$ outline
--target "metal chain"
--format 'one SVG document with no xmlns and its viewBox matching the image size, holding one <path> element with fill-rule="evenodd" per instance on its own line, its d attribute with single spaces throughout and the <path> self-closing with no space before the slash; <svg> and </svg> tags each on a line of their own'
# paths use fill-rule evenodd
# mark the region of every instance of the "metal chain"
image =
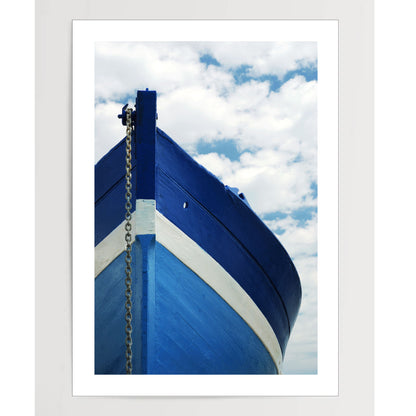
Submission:
<svg viewBox="0 0 416 416">
<path fill-rule="evenodd" d="M 126 247 L 125 264 L 126 262 L 125 275 L 126 273 L 125 284 L 126 289 L 125 292 L 125 311 L 126 309 L 125 318 L 126 324 L 125 329 L 126 337 L 125 341 L 126 349 L 125 355 L 126 359 L 126 374 L 132 374 L 132 299 L 132 290 L 131 286 L 132 282 L 131 276 L 132 270 L 131 266 L 132 258 L 131 254 L 132 246 L 132 236 L 130 232 L 132 229 L 131 221 L 132 217 L 131 212 L 132 206 L 131 199 L 132 195 L 131 190 L 132 186 L 131 181 L 132 176 L 131 171 L 132 167 L 131 162 L 131 149 L 132 132 L 131 121 L 132 109 L 127 109 L 126 112 L 127 116 L 126 143 L 126 172 L 125 177 L 126 181 L 125 190 L 126 190 L 125 197 L 126 202 L 125 207 L 126 212 L 125 217 L 126 222 L 125 227 L 126 234 L 125 235 Z"/>
</svg>

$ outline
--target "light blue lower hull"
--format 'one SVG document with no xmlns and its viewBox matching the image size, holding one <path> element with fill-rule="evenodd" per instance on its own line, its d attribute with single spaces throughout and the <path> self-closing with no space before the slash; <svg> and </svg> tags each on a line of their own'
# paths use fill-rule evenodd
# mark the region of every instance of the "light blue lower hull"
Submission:
<svg viewBox="0 0 416 416">
<path fill-rule="evenodd" d="M 133 268 L 136 272 L 133 277 L 133 373 L 160 374 L 275 374 L 277 370 L 272 358 L 259 338 L 241 317 L 209 286 L 198 276 L 159 243 L 154 241 L 154 236 L 140 236 L 134 245 Z M 95 285 L 95 374 L 125 374 L 124 317 L 124 253 L 96 277 Z"/>
</svg>

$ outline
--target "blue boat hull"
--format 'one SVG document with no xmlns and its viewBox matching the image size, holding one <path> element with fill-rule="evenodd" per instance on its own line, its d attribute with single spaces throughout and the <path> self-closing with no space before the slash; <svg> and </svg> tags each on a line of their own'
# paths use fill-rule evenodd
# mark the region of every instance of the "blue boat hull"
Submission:
<svg viewBox="0 0 416 416">
<path fill-rule="evenodd" d="M 132 183 L 136 201 L 135 232 L 136 238 L 133 251 L 133 374 L 275 374 L 279 372 L 285 349 L 300 306 L 301 289 L 298 275 L 290 258 L 280 243 L 240 196 L 199 165 L 162 131 L 156 128 L 156 94 L 151 91 L 139 92 L 137 100 Z M 96 270 L 95 289 L 95 374 L 121 374 L 125 372 L 124 322 L 124 258 L 121 234 L 124 217 L 124 172 L 125 144 L 123 139 L 95 167 L 96 186 L 95 207 Z"/>
</svg>

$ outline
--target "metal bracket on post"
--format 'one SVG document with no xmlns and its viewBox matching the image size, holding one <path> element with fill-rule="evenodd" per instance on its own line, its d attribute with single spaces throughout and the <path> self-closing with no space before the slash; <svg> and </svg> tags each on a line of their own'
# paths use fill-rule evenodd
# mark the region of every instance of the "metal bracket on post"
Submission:
<svg viewBox="0 0 416 416">
<path fill-rule="evenodd" d="M 122 125 L 126 126 L 127 124 L 127 115 L 126 110 L 128 106 L 128 104 L 125 104 L 122 109 L 122 113 L 118 115 L 118 118 L 122 120 Z M 136 114 L 136 111 L 132 111 L 131 116 L 131 126 L 134 127 L 135 127 Z"/>
</svg>

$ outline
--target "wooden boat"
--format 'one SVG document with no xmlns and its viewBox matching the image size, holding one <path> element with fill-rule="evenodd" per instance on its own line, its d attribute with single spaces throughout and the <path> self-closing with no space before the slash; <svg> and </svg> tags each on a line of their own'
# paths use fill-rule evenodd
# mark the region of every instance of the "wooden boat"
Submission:
<svg viewBox="0 0 416 416">
<path fill-rule="evenodd" d="M 275 236 L 252 210 L 243 195 L 224 185 L 212 174 L 197 163 L 166 134 L 156 126 L 156 91 L 138 91 L 133 119 L 132 158 L 132 215 L 131 306 L 131 366 L 133 374 L 280 374 L 285 350 L 300 307 L 301 287 L 297 272 L 288 254 Z M 122 139 L 95 165 L 95 374 L 126 374 L 125 243 L 125 177 L 126 139 Z"/>
</svg>

